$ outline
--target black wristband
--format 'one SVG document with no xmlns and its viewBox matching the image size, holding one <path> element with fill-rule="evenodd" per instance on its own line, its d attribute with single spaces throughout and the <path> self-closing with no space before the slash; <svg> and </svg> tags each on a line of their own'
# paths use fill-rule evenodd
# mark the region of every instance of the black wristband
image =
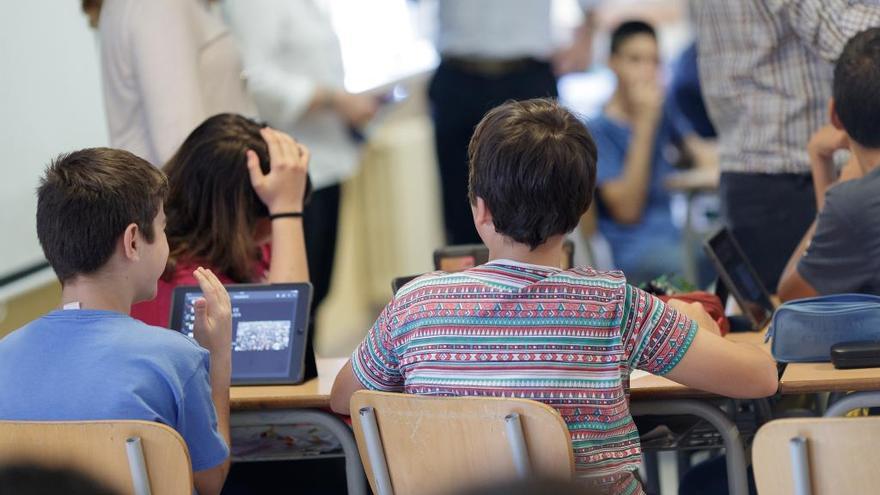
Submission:
<svg viewBox="0 0 880 495">
<path fill-rule="evenodd" d="M 281 218 L 288 218 L 292 217 L 295 218 L 299 218 L 303 217 L 303 212 L 284 212 L 282 213 L 270 214 L 269 219 L 273 220 Z"/>
</svg>

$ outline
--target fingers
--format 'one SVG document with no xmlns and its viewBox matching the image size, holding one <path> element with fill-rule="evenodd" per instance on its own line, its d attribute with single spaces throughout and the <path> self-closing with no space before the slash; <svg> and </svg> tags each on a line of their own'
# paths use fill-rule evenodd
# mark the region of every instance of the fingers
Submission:
<svg viewBox="0 0 880 495">
<path fill-rule="evenodd" d="M 303 147 L 297 141 L 287 134 L 270 128 L 264 128 L 260 131 L 269 148 L 270 158 L 270 169 L 275 169 L 281 166 L 295 165 L 304 160 L 303 153 Z"/>
<path fill-rule="evenodd" d="M 297 144 L 293 138 L 285 133 L 277 132 L 280 144 L 284 154 L 282 164 L 285 165 L 296 165 L 300 159 L 300 152 Z"/>
<path fill-rule="evenodd" d="M 261 169 L 258 154 L 250 149 L 246 151 L 247 162 L 246 163 L 249 173 L 251 183 L 256 189 L 260 183 L 261 184 L 264 179 L 264 175 Z"/>
<path fill-rule="evenodd" d="M 200 298 L 195 300 L 194 305 L 195 323 L 196 327 L 201 327 L 201 326 L 207 317 L 207 309 L 208 305 L 206 300 L 204 298 Z"/>
<path fill-rule="evenodd" d="M 277 132 L 269 127 L 261 129 L 260 131 L 263 138 L 267 145 L 270 158 L 270 169 L 275 168 L 279 160 L 282 156 L 283 151 L 281 145 Z"/>
<path fill-rule="evenodd" d="M 205 299 L 210 302 L 211 300 L 216 298 L 215 294 L 216 290 L 214 286 L 208 277 L 205 268 L 199 267 L 192 273 L 198 282 Z"/>
<path fill-rule="evenodd" d="M 310 162 L 310 149 L 305 145 L 297 142 L 296 145 L 297 145 L 300 159 L 300 164 L 303 168 L 307 169 Z"/>
<path fill-rule="evenodd" d="M 205 299 L 208 306 L 214 308 L 218 308 L 230 305 L 228 294 L 219 279 L 209 270 L 199 267 L 193 273 L 199 284 Z"/>
</svg>

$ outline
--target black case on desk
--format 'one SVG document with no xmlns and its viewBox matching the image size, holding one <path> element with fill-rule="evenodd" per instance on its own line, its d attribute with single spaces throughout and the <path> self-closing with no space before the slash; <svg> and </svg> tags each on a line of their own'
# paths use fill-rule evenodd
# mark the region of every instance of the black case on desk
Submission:
<svg viewBox="0 0 880 495">
<path fill-rule="evenodd" d="M 835 368 L 841 369 L 860 368 L 867 368 L 880 367 L 880 341 L 860 341 L 858 342 L 846 342 L 833 345 L 830 352 L 831 360 Z"/>
</svg>

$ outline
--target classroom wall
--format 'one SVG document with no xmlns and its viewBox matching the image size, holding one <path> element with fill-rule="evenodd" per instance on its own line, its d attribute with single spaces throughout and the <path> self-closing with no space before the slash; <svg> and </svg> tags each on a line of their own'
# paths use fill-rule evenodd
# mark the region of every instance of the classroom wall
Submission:
<svg viewBox="0 0 880 495">
<path fill-rule="evenodd" d="M 104 146 L 108 141 L 101 93 L 98 57 L 95 37 L 79 7 L 79 1 L 29 0 L 4 3 L 0 23 L 0 147 L 4 152 L 0 167 L 3 179 L 0 183 L 0 230 L 3 234 L 3 241 L 0 245 L 0 278 L 44 260 L 36 237 L 34 221 L 36 201 L 34 192 L 41 172 L 50 159 L 61 152 L 91 146 Z"/>
<path fill-rule="evenodd" d="M 61 287 L 59 281 L 55 280 L 48 283 L 43 284 L 8 299 L 0 302 L 0 339 L 12 331 L 54 309 L 59 305 L 61 296 Z"/>
</svg>

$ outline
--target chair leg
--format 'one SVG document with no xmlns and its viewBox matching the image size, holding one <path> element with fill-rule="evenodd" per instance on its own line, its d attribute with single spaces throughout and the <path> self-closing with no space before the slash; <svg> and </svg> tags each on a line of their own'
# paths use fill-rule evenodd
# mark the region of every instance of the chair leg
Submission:
<svg viewBox="0 0 880 495">
<path fill-rule="evenodd" d="M 795 437 L 790 440 L 790 451 L 794 482 L 794 491 L 795 495 L 812 495 L 810 479 L 809 459 L 807 449 L 807 440 L 804 436 Z"/>
<path fill-rule="evenodd" d="M 126 438 L 126 451 L 132 480 L 134 495 L 151 495 L 151 489 L 145 461 L 141 439 L 137 437 Z"/>
<path fill-rule="evenodd" d="M 643 452 L 643 463 L 645 471 L 646 479 L 643 481 L 645 485 L 645 491 L 650 495 L 660 495 L 659 451 L 653 450 L 651 451 Z"/>
<path fill-rule="evenodd" d="M 528 478 L 531 473 L 530 462 L 521 424 L 520 416 L 514 412 L 505 417 L 506 429 L 508 442 L 510 445 L 514 463 L 517 473 L 520 478 Z"/>
<path fill-rule="evenodd" d="M 359 420 L 362 426 L 372 473 L 376 483 L 377 495 L 393 495 L 393 491 L 387 464 L 374 410 L 372 407 L 364 407 L 359 410 Z"/>
</svg>

